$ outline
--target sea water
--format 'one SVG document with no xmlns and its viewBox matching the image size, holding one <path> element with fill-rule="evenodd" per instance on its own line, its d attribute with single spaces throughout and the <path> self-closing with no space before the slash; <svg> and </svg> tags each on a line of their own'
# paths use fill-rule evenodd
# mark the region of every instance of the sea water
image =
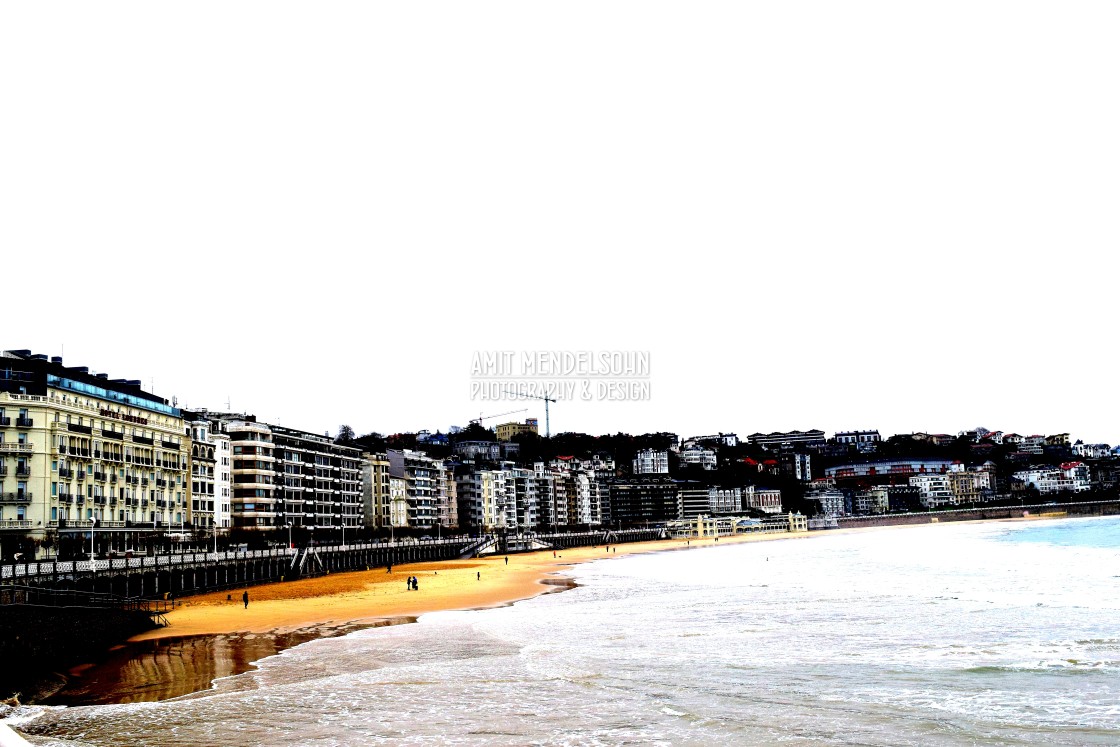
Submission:
<svg viewBox="0 0 1120 747">
<path fill-rule="evenodd" d="M 85 707 L 22 709 L 19 727 L 40 745 L 605 745 L 837 744 L 841 745 L 1120 744 L 1120 518 L 903 527 L 604 559 L 570 569 L 579 587 L 492 610 L 428 614 L 413 624 L 359 631 L 340 638 L 312 641 L 261 661 L 254 671 L 216 681 L 211 691 L 164 702 Z"/>
</svg>

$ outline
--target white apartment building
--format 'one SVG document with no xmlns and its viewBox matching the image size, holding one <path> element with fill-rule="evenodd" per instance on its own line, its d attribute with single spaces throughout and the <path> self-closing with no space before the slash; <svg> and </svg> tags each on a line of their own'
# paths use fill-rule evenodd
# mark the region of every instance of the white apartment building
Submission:
<svg viewBox="0 0 1120 747">
<path fill-rule="evenodd" d="M 681 447 L 680 454 L 680 459 L 682 464 L 691 465 L 696 465 L 706 470 L 715 470 L 718 465 L 718 456 L 716 451 L 698 444 L 692 444 Z"/>
<path fill-rule="evenodd" d="M 840 489 L 824 487 L 822 488 L 816 488 L 806 493 L 806 498 L 812 499 L 819 502 L 822 510 L 821 512 L 825 517 L 834 518 L 845 515 L 846 511 L 844 494 Z"/>
<path fill-rule="evenodd" d="M 1059 467 L 1037 467 L 1013 473 L 1013 477 L 1024 487 L 1037 489 L 1042 495 L 1051 494 L 1063 491 L 1080 492 L 1088 491 L 1092 488 L 1088 467 L 1080 462 L 1062 463 Z"/>
<path fill-rule="evenodd" d="M 909 484 L 918 488 L 920 492 L 922 504 L 929 508 L 933 508 L 944 505 L 956 504 L 956 498 L 953 492 L 950 480 L 947 474 L 922 474 L 910 476 Z"/>
<path fill-rule="evenodd" d="M 633 474 L 638 475 L 661 474 L 668 474 L 669 470 L 668 459 L 668 452 L 650 449 L 646 449 L 639 452 L 633 460 Z"/>
<path fill-rule="evenodd" d="M 1098 459 L 1109 458 L 1112 454 L 1112 448 L 1107 444 L 1086 444 L 1078 440 L 1072 447 L 1072 451 L 1075 456 L 1088 459 Z"/>
</svg>

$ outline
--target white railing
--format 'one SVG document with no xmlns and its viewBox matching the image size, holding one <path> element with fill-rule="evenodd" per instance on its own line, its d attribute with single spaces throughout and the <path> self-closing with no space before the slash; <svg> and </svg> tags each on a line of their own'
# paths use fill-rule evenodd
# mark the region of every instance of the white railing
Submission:
<svg viewBox="0 0 1120 747">
<path fill-rule="evenodd" d="M 0 443 L 0 452 L 25 453 L 30 453 L 34 452 L 34 445 L 29 443 Z"/>
</svg>

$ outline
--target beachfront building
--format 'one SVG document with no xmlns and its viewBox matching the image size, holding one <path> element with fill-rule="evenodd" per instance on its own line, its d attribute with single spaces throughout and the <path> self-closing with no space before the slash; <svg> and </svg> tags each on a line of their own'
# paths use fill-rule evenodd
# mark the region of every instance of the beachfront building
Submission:
<svg viewBox="0 0 1120 747">
<path fill-rule="evenodd" d="M 361 450 L 352 447 L 336 444 L 327 436 L 260 422 L 252 414 L 218 413 L 202 410 L 195 414 L 210 421 L 212 434 L 222 432 L 229 438 L 229 472 L 232 485 L 231 520 L 232 527 L 259 531 L 299 527 L 316 533 L 319 541 L 341 540 L 347 530 L 355 530 L 363 525 Z"/>
<path fill-rule="evenodd" d="M 947 475 L 954 498 L 956 504 L 980 502 L 989 498 L 992 494 L 991 477 L 987 471 L 979 470 L 972 470 L 957 469 L 948 471 Z"/>
<path fill-rule="evenodd" d="M 645 449 L 638 452 L 632 462 L 632 471 L 634 475 L 665 475 L 669 474 L 668 452 L 651 449 Z"/>
<path fill-rule="evenodd" d="M 431 528 L 436 526 L 440 513 L 437 506 L 440 495 L 440 474 L 444 469 L 441 461 L 428 457 L 427 453 L 405 449 L 390 449 L 387 453 L 390 466 L 389 476 L 403 480 L 405 508 L 403 514 L 403 523 L 400 523 L 400 506 L 397 507 L 397 517 L 393 519 L 393 524 L 398 527 Z"/>
<path fill-rule="evenodd" d="M 951 483 L 947 474 L 922 474 L 909 476 L 909 483 L 920 491 L 921 504 L 927 508 L 935 508 L 945 505 L 956 504 L 957 500 L 953 492 Z"/>
<path fill-rule="evenodd" d="M 65 552 L 88 546 L 90 529 L 96 524 L 96 550 L 129 549 L 158 541 L 173 526 L 181 529 L 187 520 L 185 497 L 189 480 L 184 425 L 180 410 L 166 400 L 144 390 L 138 380 L 110 379 L 107 374 L 91 373 L 87 367 L 65 367 L 61 357 L 50 357 L 25 350 L 0 352 L 0 552 L 9 556 L 17 546 L 26 554 L 30 544 Z"/>
<path fill-rule="evenodd" d="M 362 504 L 362 454 L 360 449 L 336 443 L 328 436 L 271 424 L 275 461 L 274 482 L 283 485 L 278 524 L 304 527 L 315 532 L 314 538 L 321 541 L 338 541 L 344 539 L 348 530 L 352 540 L 357 535 L 353 533 L 364 524 Z"/>
<path fill-rule="evenodd" d="M 187 411 L 182 411 L 189 445 L 187 456 L 190 480 L 187 484 L 187 500 L 189 507 L 189 522 L 201 532 L 213 535 L 219 525 L 216 518 L 220 510 L 220 494 L 216 494 L 216 483 L 215 476 L 219 473 L 216 467 L 220 454 L 211 435 L 211 425 L 208 419 Z"/>
<path fill-rule="evenodd" d="M 659 523 L 678 519 L 680 515 L 678 484 L 667 477 L 650 475 L 613 479 L 608 482 L 611 524 L 615 528 L 645 526 L 652 523 Z"/>
<path fill-rule="evenodd" d="M 708 515 L 712 512 L 711 505 L 711 493 L 714 488 L 710 488 L 691 481 L 680 482 L 678 489 L 678 500 L 680 508 L 679 519 L 688 522 L 694 521 L 698 517 Z"/>
<path fill-rule="evenodd" d="M 1032 467 L 1031 469 L 1013 472 L 1012 490 L 1036 489 L 1041 494 L 1045 495 L 1059 493 L 1065 491 L 1077 493 L 1090 490 L 1092 485 L 1088 468 L 1083 462 L 1065 462 L 1057 467 Z"/>
<path fill-rule="evenodd" d="M 459 508 L 459 516 L 462 528 L 479 529 L 486 533 L 494 533 L 516 527 L 509 519 L 511 514 L 507 510 L 511 504 L 507 487 L 507 471 L 500 469 L 480 469 L 470 465 L 462 465 L 457 470 L 455 476 Z"/>
<path fill-rule="evenodd" d="M 211 430 L 210 437 L 215 446 L 215 466 L 214 483 L 216 500 L 215 507 L 215 524 L 219 533 L 228 533 L 232 525 L 232 480 L 231 476 L 232 462 L 231 438 L 223 430 L 217 431 Z"/>
<path fill-rule="evenodd" d="M 362 453 L 361 470 L 362 512 L 363 526 L 374 529 L 386 529 L 392 526 L 391 514 L 390 465 L 386 453 Z"/>
<path fill-rule="evenodd" d="M 889 500 L 889 486 L 874 486 L 864 490 L 857 491 L 853 496 L 853 515 L 874 515 L 888 513 L 890 509 Z"/>
<path fill-rule="evenodd" d="M 821 507 L 820 514 L 826 517 L 833 518 L 846 515 L 846 500 L 844 492 L 834 487 L 829 487 L 822 485 L 813 488 L 806 492 L 805 498 L 817 501 Z"/>
</svg>

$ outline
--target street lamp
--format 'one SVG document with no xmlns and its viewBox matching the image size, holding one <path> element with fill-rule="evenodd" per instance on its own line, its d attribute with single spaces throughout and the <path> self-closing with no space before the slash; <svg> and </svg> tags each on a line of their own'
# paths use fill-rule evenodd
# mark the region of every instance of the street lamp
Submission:
<svg viewBox="0 0 1120 747">
<path fill-rule="evenodd" d="M 288 522 L 283 526 L 287 527 L 289 535 L 289 549 L 293 549 L 292 536 L 292 523 Z"/>
</svg>

